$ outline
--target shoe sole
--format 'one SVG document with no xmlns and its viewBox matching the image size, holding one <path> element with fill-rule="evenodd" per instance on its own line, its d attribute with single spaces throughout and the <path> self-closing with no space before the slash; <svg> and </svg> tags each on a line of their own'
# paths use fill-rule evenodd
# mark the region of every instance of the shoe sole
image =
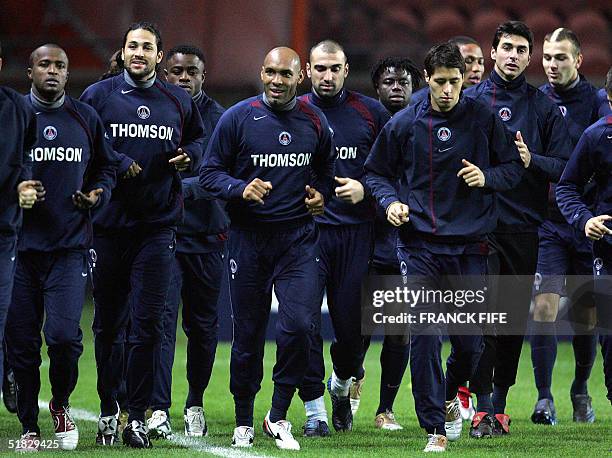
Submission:
<svg viewBox="0 0 612 458">
<path fill-rule="evenodd" d="M 78 430 L 74 431 L 59 433 L 55 433 L 55 438 L 57 439 L 60 450 L 75 450 L 78 444 L 79 438 Z"/>
<path fill-rule="evenodd" d="M 390 431 L 394 431 L 403 430 L 403 428 L 401 425 L 395 424 L 385 424 L 380 427 L 378 427 L 378 429 Z"/>
</svg>

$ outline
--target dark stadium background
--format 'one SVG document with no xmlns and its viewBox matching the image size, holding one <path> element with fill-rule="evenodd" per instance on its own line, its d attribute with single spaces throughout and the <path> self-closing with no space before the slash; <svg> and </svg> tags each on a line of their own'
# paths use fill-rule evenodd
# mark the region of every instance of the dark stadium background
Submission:
<svg viewBox="0 0 612 458">
<path fill-rule="evenodd" d="M 70 60 L 70 79 L 67 92 L 76 97 L 107 69 L 110 56 L 121 47 L 123 34 L 132 22 L 139 20 L 155 22 L 161 30 L 165 51 L 178 44 L 190 43 L 203 48 L 207 62 L 206 92 L 226 107 L 261 90 L 259 75 L 261 63 L 267 51 L 275 46 L 288 45 L 297 50 L 304 62 L 311 45 L 325 38 L 335 39 L 345 47 L 350 66 L 348 87 L 374 96 L 369 75 L 370 68 L 379 58 L 390 55 L 406 55 L 419 64 L 430 45 L 457 35 L 470 35 L 480 41 L 486 60 L 486 74 L 491 70 L 490 46 L 496 26 L 507 19 L 524 20 L 534 32 L 535 42 L 531 63 L 527 70 L 528 81 L 537 86 L 545 82 L 541 61 L 543 36 L 558 27 L 568 27 L 575 31 L 582 43 L 584 61 L 581 71 L 594 85 L 601 86 L 612 59 L 612 2 L 608 0 L 427 0 L 294 0 L 173 0 L 78 1 L 74 0 L 1 0 L 0 5 L 0 39 L 3 49 L 3 65 L 0 82 L 25 93 L 29 88 L 26 72 L 30 52 L 42 43 L 53 42 L 65 48 Z M 220 310 L 221 338 L 231 338 L 230 310 Z M 324 320 L 324 335 L 331 336 L 330 320 Z M 300 90 L 305 93 L 310 86 L 305 81 Z M 269 330 L 273 330 L 274 320 L 272 315 Z"/>
</svg>

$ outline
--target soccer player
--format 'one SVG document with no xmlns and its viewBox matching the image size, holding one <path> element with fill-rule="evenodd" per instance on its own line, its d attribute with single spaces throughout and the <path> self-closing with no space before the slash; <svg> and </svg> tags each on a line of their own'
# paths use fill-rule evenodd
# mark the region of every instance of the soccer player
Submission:
<svg viewBox="0 0 612 458">
<path fill-rule="evenodd" d="M 36 118 L 35 113 L 19 93 L 0 85 L 0 135 L 2 139 L 0 143 L 0 333 L 0 380 L 6 383 L 4 348 L 4 329 L 12 294 L 17 252 L 17 237 L 21 224 L 21 208 L 30 209 L 38 199 L 44 199 L 44 189 L 40 181 L 31 179 L 31 162 L 29 158 L 30 147 L 36 142 Z M 0 71 L 2 67 L 2 48 L 0 42 Z"/>
<path fill-rule="evenodd" d="M 508 21 L 498 26 L 492 44 L 491 57 L 496 64 L 488 79 L 464 91 L 465 96 L 484 103 L 494 111 L 513 135 L 525 169 L 525 174 L 519 185 L 511 191 L 498 193 L 499 213 L 498 224 L 490 239 L 499 261 L 499 273 L 514 281 L 511 295 L 500 293 L 495 302 L 499 310 L 510 311 L 510 322 L 524 327 L 527 322 L 533 282 L 521 280 L 520 276 L 533 277 L 536 271 L 538 246 L 537 229 L 546 217 L 548 184 L 558 180 L 571 150 L 566 124 L 558 107 L 544 94 L 526 82 L 524 72 L 530 61 L 533 48 L 533 36 L 526 24 L 518 21 Z M 470 382 L 470 391 L 477 393 L 478 413 L 473 418 L 470 436 L 478 437 L 509 433 L 510 417 L 505 414 L 506 399 L 509 388 L 514 385 L 523 341 L 523 335 L 499 335 L 494 339 L 485 339 L 485 347 L 476 372 Z"/>
<path fill-rule="evenodd" d="M 484 278 L 487 272 L 487 234 L 496 226 L 495 191 L 507 190 L 518 184 L 523 173 L 516 148 L 502 123 L 488 107 L 480 102 L 460 96 L 465 68 L 462 56 L 454 44 L 444 43 L 431 48 L 425 59 L 426 79 L 430 88 L 429 98 L 395 115 L 383 129 L 366 162 L 367 182 L 390 223 L 399 227 L 398 257 L 402 265 L 401 274 L 409 277 L 410 286 L 418 278 L 424 282 L 418 285 L 433 290 L 442 289 L 444 275 L 477 276 L 477 280 L 464 279 L 480 289 L 486 284 Z M 460 436 L 462 423 L 457 395 L 458 386 L 467 381 L 476 367 L 482 347 L 482 335 L 450 335 L 452 350 L 448 362 L 445 382 L 440 359 L 441 335 L 423 333 L 423 327 L 415 324 L 411 337 L 411 362 L 412 388 L 419 425 L 430 435 L 424 452 L 445 452 L 448 439 L 455 440 Z M 416 303 L 417 310 L 425 305 Z M 399 175 L 399 193 L 396 184 Z"/>
<path fill-rule="evenodd" d="M 161 35 L 153 24 L 141 22 L 131 25 L 124 36 L 122 54 L 125 67 L 123 74 L 97 82 L 85 90 L 81 99 L 93 106 L 101 116 L 114 148 L 123 158 L 119 173 L 125 178 L 120 180 L 108 205 L 96 213 L 94 220 L 94 243 L 93 292 L 95 308 L 94 329 L 99 394 L 102 406 L 96 443 L 103 445 L 112 445 L 117 437 L 117 412 L 116 391 L 121 379 L 122 364 L 117 364 L 125 336 L 126 324 L 129 318 L 127 385 L 129 423 L 122 432 L 123 443 L 131 447 L 145 448 L 150 446 L 144 415 L 150 404 L 158 356 L 157 346 L 162 342 L 162 315 L 169 286 L 171 269 L 176 245 L 175 228 L 182 221 L 183 201 L 179 171 L 185 171 L 197 165 L 201 157 L 204 131 L 196 104 L 183 89 L 159 79 L 155 70 L 163 57 Z"/>
<path fill-rule="evenodd" d="M 188 338 L 187 351 L 187 376 L 189 390 L 184 410 L 185 434 L 189 436 L 202 436 L 208 434 L 203 408 L 203 396 L 212 372 L 217 342 L 217 305 L 223 269 L 223 256 L 229 223 L 228 218 L 220 202 L 214 199 L 194 199 L 200 192 L 198 184 L 197 171 L 182 174 L 185 203 L 185 220 L 177 229 L 177 251 L 172 270 L 172 277 L 164 314 L 164 339 L 161 346 L 161 359 L 155 382 L 151 403 L 153 413 L 147 424 L 152 434 L 165 437 L 172 433 L 168 411 L 171 405 L 172 370 L 174 358 L 179 301 L 183 303 L 183 328 Z M 204 125 L 208 141 L 224 109 L 201 89 L 206 76 L 205 59 L 203 52 L 197 47 L 182 45 L 171 49 L 166 56 L 165 74 L 168 82 L 182 88 L 192 97 L 198 108 Z"/>
<path fill-rule="evenodd" d="M 457 45 L 464 59 L 465 65 L 465 75 L 463 83 L 463 88 L 465 89 L 480 83 L 484 74 L 485 69 L 483 52 L 478 42 L 472 38 L 467 36 L 457 36 L 449 39 L 449 42 Z M 409 104 L 415 104 L 426 98 L 429 90 L 428 84 L 414 93 Z"/>
<path fill-rule="evenodd" d="M 609 103 L 606 89 L 605 87 L 600 89 L 597 93 L 597 97 L 599 105 L 598 116 L 601 117 L 612 114 L 612 108 Z M 612 66 L 608 71 L 606 79 L 607 82 L 612 76 Z"/>
<path fill-rule="evenodd" d="M 556 192 L 557 200 L 560 209 L 567 221 L 593 241 L 593 269 L 599 325 L 602 329 L 600 340 L 604 365 L 604 373 L 608 399 L 612 404 L 612 338 L 610 334 L 612 327 L 612 316 L 610 309 L 612 298 L 612 186 L 610 179 L 612 171 L 612 115 L 606 115 L 585 130 L 574 150 L 559 182 Z M 595 184 L 596 194 L 594 205 L 584 199 L 584 188 L 591 180 Z M 612 67 L 607 75 L 605 87 L 609 107 L 612 108 Z"/>
<path fill-rule="evenodd" d="M 552 394 L 550 390 L 557 349 L 557 342 L 555 334 L 555 321 L 559 307 L 560 296 L 564 294 L 564 275 L 590 275 L 592 270 L 592 257 L 590 244 L 583 234 L 576 232 L 565 220 L 557 208 L 553 184 L 550 191 L 548 219 L 538 228 L 539 244 L 534 319 L 534 334 L 531 338 L 531 355 L 538 394 L 538 400 L 531 418 L 534 423 L 547 424 L 556 424 L 556 412 Z M 598 119 L 597 89 L 578 73 L 583 60 L 578 38 L 570 29 L 559 28 L 546 35 L 543 45 L 543 66 L 549 82 L 539 88 L 557 104 L 566 121 L 572 145 L 576 145 L 584 130 Z M 573 336 L 573 344 L 575 359 L 575 376 L 571 389 L 574 422 L 593 422 L 595 418 L 587 388 L 587 383 L 596 354 L 596 336 L 584 330 Z M 586 295 L 572 305 L 576 314 L 593 315 L 589 310 L 594 310 L 591 298 Z M 567 287 L 570 297 L 572 286 L 571 277 L 567 277 Z"/>
<path fill-rule="evenodd" d="M 291 48 L 280 47 L 272 49 L 265 57 L 261 71 L 264 94 L 241 101 L 223 114 L 210 140 L 200 172 L 200 184 L 213 196 L 226 200 L 231 221 L 226 269 L 229 280 L 233 325 L 233 338 L 230 369 L 230 389 L 234 397 L 236 422 L 232 443 L 234 447 L 252 447 L 254 437 L 253 420 L 254 401 L 262 380 L 265 336 L 271 304 L 272 286 L 279 301 L 278 321 L 276 327 L 276 363 L 273 369 L 274 388 L 271 408 L 264 420 L 264 432 L 275 439 L 278 448 L 298 450 L 300 445 L 293 437 L 286 415 L 295 390 L 301 383 L 309 363 L 311 342 L 320 318 L 320 306 L 318 230 L 311 215 L 322 213 L 324 201 L 328 201 L 333 190 L 334 154 L 330 128 L 320 109 L 296 98 L 297 87 L 304 77 L 299 57 Z"/>
<path fill-rule="evenodd" d="M 19 241 L 15 285 L 8 316 L 6 338 L 10 364 L 18 387 L 17 396 L 18 417 L 22 425 L 23 432 L 17 448 L 24 451 L 37 450 L 40 440 L 38 397 L 40 389 L 41 339 L 40 333 L 43 328 L 50 361 L 49 374 L 52 396 L 49 406 L 59 447 L 65 450 L 75 450 L 79 438 L 78 429 L 70 413 L 69 398 L 77 383 L 79 358 L 83 350 L 80 323 L 88 271 L 87 251 L 91 244 L 90 209 L 100 207 L 109 201 L 120 159 L 106 139 L 102 121 L 91 107 L 66 95 L 65 88 L 68 77 L 68 58 L 64 50 L 55 44 L 46 44 L 31 53 L 28 75 L 32 83 L 30 94 L 26 96 L 27 103 L 36 111 L 39 131 L 38 140 L 31 148 L 32 174 L 46 185 L 46 198 L 25 215 Z"/>
<path fill-rule="evenodd" d="M 375 418 L 375 426 L 380 429 L 389 430 L 399 430 L 404 428 L 396 421 L 393 411 L 393 404 L 399 390 L 402 378 L 408 364 L 410 348 L 408 336 L 385 335 L 380 357 L 381 369 L 381 379 L 379 403 Z M 408 58 L 388 57 L 381 60 L 373 67 L 371 75 L 373 86 L 379 96 L 379 100 L 393 116 L 408 105 L 413 91 L 421 85 L 422 77 L 416 65 Z M 369 271 L 369 275 L 400 275 L 400 270 L 396 252 L 397 228 L 389 223 L 383 211 L 377 206 L 375 230 L 375 247 Z M 369 347 L 370 339 L 364 336 L 364 354 Z M 351 394 L 356 393 L 359 381 L 355 381 L 351 387 Z"/>
<path fill-rule="evenodd" d="M 413 61 L 407 58 L 395 57 L 387 57 L 378 61 L 371 71 L 371 78 L 373 87 L 377 94 L 379 101 L 392 115 L 404 108 L 409 104 L 414 90 L 420 88 L 422 77 L 417 67 Z"/>
<path fill-rule="evenodd" d="M 312 85 L 312 91 L 301 99 L 321 109 L 328 120 L 333 131 L 336 148 L 336 180 L 335 197 L 326 205 L 324 214 L 315 218 L 321 232 L 321 278 L 327 292 L 327 301 L 335 335 L 330 349 L 333 367 L 327 386 L 332 400 L 332 424 L 337 431 L 352 430 L 352 413 L 349 392 L 354 378 L 356 382 L 352 395 L 353 409 L 357 410 L 364 373 L 362 365 L 364 354 L 361 332 L 360 295 L 361 281 L 366 276 L 373 249 L 375 208 L 364 174 L 363 165 L 373 143 L 382 128 L 389 118 L 389 114 L 378 101 L 345 88 L 345 80 L 349 73 L 349 65 L 343 49 L 336 41 L 325 40 L 312 47 L 306 69 Z M 326 408 L 323 401 L 325 370 L 322 349 L 322 340 L 318 335 L 308 373 L 300 389 L 300 397 L 304 401 L 307 417 L 304 434 L 308 436 L 329 436 Z"/>
</svg>

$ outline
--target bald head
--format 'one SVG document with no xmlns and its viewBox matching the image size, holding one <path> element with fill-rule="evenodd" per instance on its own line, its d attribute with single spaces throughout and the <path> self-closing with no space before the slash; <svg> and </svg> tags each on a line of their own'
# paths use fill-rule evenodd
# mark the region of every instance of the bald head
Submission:
<svg viewBox="0 0 612 458">
<path fill-rule="evenodd" d="M 290 103 L 296 95 L 297 87 L 302 81 L 304 77 L 299 56 L 293 49 L 286 47 L 278 47 L 273 49 L 266 55 L 261 71 L 261 79 L 263 83 L 265 96 L 269 104 L 275 109 L 280 109 Z"/>
<path fill-rule="evenodd" d="M 291 68 L 297 74 L 301 68 L 301 61 L 299 55 L 292 49 L 288 47 L 277 47 L 268 52 L 264 60 L 263 66 L 265 67 L 272 64 L 279 65 L 283 67 Z"/>
</svg>

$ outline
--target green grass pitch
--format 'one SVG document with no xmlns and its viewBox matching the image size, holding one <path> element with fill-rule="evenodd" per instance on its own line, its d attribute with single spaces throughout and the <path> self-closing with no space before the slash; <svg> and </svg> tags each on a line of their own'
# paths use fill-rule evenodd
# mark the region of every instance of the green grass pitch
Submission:
<svg viewBox="0 0 612 458">
<path fill-rule="evenodd" d="M 300 452 L 279 451 L 272 440 L 264 436 L 260 425 L 271 402 L 271 375 L 275 352 L 274 343 L 267 343 L 264 381 L 255 406 L 255 446 L 241 453 L 229 447 L 234 426 L 233 404 L 229 389 L 229 366 L 230 344 L 221 342 L 218 349 L 212 379 L 205 395 L 204 405 L 209 428 L 209 437 L 180 443 L 180 435 L 176 441 L 155 440 L 153 449 L 145 451 L 129 450 L 122 446 L 101 449 L 95 446 L 96 423 L 90 419 L 77 420 L 80 432 L 80 442 L 77 450 L 73 452 L 50 450 L 44 453 L 63 453 L 72 456 L 105 456 L 127 454 L 131 456 L 235 456 L 282 456 L 298 454 L 304 457 L 400 457 L 420 454 L 427 437 L 417 424 L 410 388 L 410 376 L 406 374 L 395 407 L 396 418 L 404 427 L 404 431 L 384 432 L 375 429 L 373 420 L 378 401 L 380 343 L 373 343 L 368 353 L 366 363 L 367 376 L 360 409 L 356 415 L 353 432 L 346 434 L 333 434 L 330 438 L 308 439 L 301 437 L 301 428 L 305 419 L 303 406 L 296 395 L 288 415 L 302 448 Z M 510 391 L 507 411 L 512 417 L 511 435 L 495 439 L 474 440 L 467 437 L 468 424 L 464 423 L 464 433 L 459 441 L 449 445 L 448 452 L 458 456 L 612 456 L 612 408 L 605 397 L 601 356 L 598 352 L 589 385 L 597 417 L 594 425 L 579 425 L 572 422 L 569 391 L 574 369 L 572 349 L 570 343 L 561 343 L 559 349 L 554 374 L 553 387 L 559 422 L 555 427 L 533 425 L 529 419 L 536 397 L 528 345 L 523 348 L 517 383 Z M 96 390 L 96 376 L 91 327 L 92 311 L 90 306 L 84 312 L 82 321 L 85 349 L 80 362 L 80 375 L 78 385 L 71 399 L 72 407 L 97 415 L 99 406 Z M 179 329 L 174 370 L 172 419 L 175 432 L 182 432 L 182 409 L 187 390 L 185 375 L 186 339 Z M 21 430 L 16 416 L 9 414 L 2 405 L 0 409 L 0 453 L 8 452 L 8 439 L 17 439 Z M 48 401 L 50 394 L 48 382 L 48 361 L 43 348 L 42 385 L 40 400 Z M 39 418 L 43 439 L 53 439 L 51 420 L 47 411 L 41 409 Z M 329 373 L 329 351 L 326 347 L 327 369 Z M 331 417 L 331 407 L 326 394 L 328 412 Z"/>
</svg>

